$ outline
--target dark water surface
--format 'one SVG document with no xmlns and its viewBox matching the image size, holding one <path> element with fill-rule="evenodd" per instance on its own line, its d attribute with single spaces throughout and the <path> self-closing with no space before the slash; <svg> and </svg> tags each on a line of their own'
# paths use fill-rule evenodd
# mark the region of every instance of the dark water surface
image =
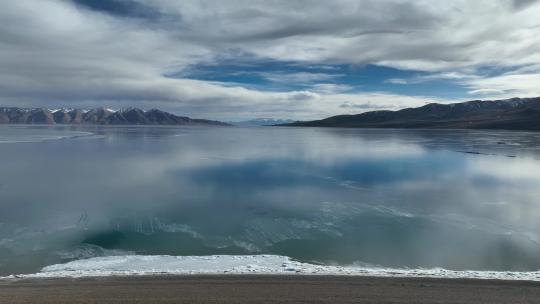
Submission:
<svg viewBox="0 0 540 304">
<path fill-rule="evenodd" d="M 65 127 L 0 126 L 0 275 L 34 272 L 47 265 L 88 257 L 131 253 L 140 254 L 195 255 L 274 253 L 300 260 L 328 264 L 397 267 L 439 267 L 454 269 L 535 271 L 540 269 L 540 134 L 520 132 L 471 131 L 373 130 L 298 128 Z"/>
</svg>

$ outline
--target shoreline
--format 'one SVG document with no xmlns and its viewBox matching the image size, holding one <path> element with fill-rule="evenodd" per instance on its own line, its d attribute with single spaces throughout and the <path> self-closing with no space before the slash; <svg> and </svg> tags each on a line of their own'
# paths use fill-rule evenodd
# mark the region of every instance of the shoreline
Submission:
<svg viewBox="0 0 540 304">
<path fill-rule="evenodd" d="M 151 275 L 73 278 L 30 278 L 0 281 L 0 303 L 20 304 L 31 303 L 191 303 L 265 303 L 269 302 L 282 303 L 472 303 L 532 303 L 540 299 L 540 282 L 530 281 L 473 279 L 373 277 L 365 276 L 293 275 L 257 274 L 244 275 L 230 274 L 228 275 Z"/>
</svg>

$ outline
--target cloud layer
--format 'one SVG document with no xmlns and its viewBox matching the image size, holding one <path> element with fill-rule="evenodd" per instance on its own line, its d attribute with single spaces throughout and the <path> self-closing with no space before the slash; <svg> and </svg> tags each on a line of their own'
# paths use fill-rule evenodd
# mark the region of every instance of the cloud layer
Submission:
<svg viewBox="0 0 540 304">
<path fill-rule="evenodd" d="M 300 65 L 322 65 L 381 66 L 420 73 L 409 78 L 389 77 L 387 84 L 406 86 L 416 82 L 449 81 L 465 88 L 469 93 L 462 99 L 481 97 L 490 98 L 540 95 L 540 4 L 536 1 L 466 1 L 410 1 L 394 0 L 374 1 L 235 1 L 113 0 L 26 0 L 0 2 L 0 103 L 5 105 L 30 106 L 126 106 L 157 107 L 192 116 L 225 119 L 267 116 L 303 119 L 316 118 L 334 114 L 359 112 L 371 109 L 396 109 L 435 101 L 454 102 L 442 94 L 398 94 L 390 89 L 364 90 L 362 84 L 352 86 L 341 83 L 335 73 L 275 71 L 259 76 L 275 83 L 304 83 L 303 90 L 279 90 L 213 81 L 167 76 L 173 74 L 178 75 L 197 64 L 218 64 L 250 57 L 252 63 L 258 60 L 296 63 Z"/>
</svg>

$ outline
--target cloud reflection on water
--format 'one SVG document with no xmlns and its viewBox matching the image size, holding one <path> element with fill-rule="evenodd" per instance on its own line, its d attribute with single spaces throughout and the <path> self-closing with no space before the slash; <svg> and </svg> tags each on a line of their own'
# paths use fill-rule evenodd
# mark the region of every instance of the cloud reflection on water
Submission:
<svg viewBox="0 0 540 304">
<path fill-rule="evenodd" d="M 351 263 L 358 262 L 397 267 L 433 267 L 510 270 L 534 270 L 540 268 L 539 225 L 540 169 L 536 148 L 540 142 L 520 133 L 505 132 L 361 130 L 266 128 L 134 128 L 122 127 L 100 128 L 82 128 L 97 134 L 103 138 L 25 143 L 3 145 L 0 154 L 2 172 L 0 194 L 0 274 L 16 270 L 32 271 L 46 264 L 85 254 L 106 255 L 115 250 L 154 254 L 272 253 L 323 262 Z M 495 155 L 469 154 L 455 151 L 473 149 Z M 517 158 L 504 157 L 509 152 L 521 156 Z"/>
</svg>

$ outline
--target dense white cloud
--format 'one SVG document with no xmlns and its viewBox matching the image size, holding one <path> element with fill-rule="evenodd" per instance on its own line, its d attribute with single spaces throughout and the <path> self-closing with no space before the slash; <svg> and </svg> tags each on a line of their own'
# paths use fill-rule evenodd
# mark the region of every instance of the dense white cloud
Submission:
<svg viewBox="0 0 540 304">
<path fill-rule="evenodd" d="M 390 0 L 338 1 L 236 1 L 117 0 L 128 6 L 137 3 L 138 14 L 99 11 L 67 0 L 22 0 L 0 2 L 0 103 L 7 105 L 66 106 L 91 106 L 96 105 L 158 107 L 193 116 L 225 119 L 255 116 L 275 116 L 297 118 L 310 118 L 382 108 L 394 109 L 436 101 L 449 102 L 440 98 L 410 97 L 387 93 L 352 93 L 347 85 L 332 82 L 332 74 L 298 73 L 268 74 L 266 78 L 275 82 L 302 82 L 314 85 L 305 91 L 275 92 L 229 84 L 164 77 L 170 73 L 177 73 L 194 63 L 222 61 L 244 53 L 257 58 L 313 64 L 373 64 L 435 73 L 415 80 L 388 80 L 396 82 L 426 81 L 437 77 L 459 81 L 475 95 L 496 96 L 526 96 L 539 95 L 540 74 L 536 68 L 540 63 L 540 4 L 536 1 L 485 0 L 419 1 Z M 497 68 L 521 67 L 501 75 L 485 77 L 477 71 L 485 66 Z M 140 13 L 143 7 L 148 13 Z"/>
<path fill-rule="evenodd" d="M 480 78 L 468 81 L 467 84 L 470 88 L 472 94 L 482 94 L 486 96 L 493 96 L 489 98 L 510 98 L 514 96 L 529 97 L 536 97 L 540 96 L 540 73 L 533 73 L 529 74 L 504 74 L 496 77 Z"/>
</svg>

